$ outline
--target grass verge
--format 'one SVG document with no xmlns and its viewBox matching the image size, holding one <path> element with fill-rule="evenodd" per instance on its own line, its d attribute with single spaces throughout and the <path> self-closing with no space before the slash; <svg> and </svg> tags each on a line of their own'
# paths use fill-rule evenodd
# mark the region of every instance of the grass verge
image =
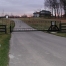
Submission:
<svg viewBox="0 0 66 66">
<path fill-rule="evenodd" d="M 0 26 L 2 24 L 3 25 L 7 25 L 7 34 L 6 34 L 2 32 L 2 34 L 0 31 L 0 66 L 8 66 L 9 60 L 9 41 L 11 36 L 10 31 L 10 20 L 8 19 L 0 19 Z M 12 20 L 13 24 L 15 23 L 13 22 Z M 14 25 L 11 26 L 14 27 Z"/>
<path fill-rule="evenodd" d="M 9 56 L 8 58 L 9 52 L 9 46 L 10 34 L 2 34 L 4 35 L 0 35 L 0 66 L 7 66 L 9 61 Z"/>
<path fill-rule="evenodd" d="M 56 33 L 53 35 L 64 37 L 66 37 L 66 33 Z"/>
</svg>

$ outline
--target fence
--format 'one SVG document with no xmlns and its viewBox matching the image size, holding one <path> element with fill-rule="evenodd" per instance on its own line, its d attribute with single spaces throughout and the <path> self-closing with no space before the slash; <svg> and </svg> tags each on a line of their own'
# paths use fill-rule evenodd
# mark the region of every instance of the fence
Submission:
<svg viewBox="0 0 66 66">
<path fill-rule="evenodd" d="M 60 31 L 62 32 L 66 32 L 66 23 L 60 23 Z"/>
<path fill-rule="evenodd" d="M 6 26 L 7 25 L 0 25 L 0 32 L 4 32 L 7 33 Z"/>
</svg>

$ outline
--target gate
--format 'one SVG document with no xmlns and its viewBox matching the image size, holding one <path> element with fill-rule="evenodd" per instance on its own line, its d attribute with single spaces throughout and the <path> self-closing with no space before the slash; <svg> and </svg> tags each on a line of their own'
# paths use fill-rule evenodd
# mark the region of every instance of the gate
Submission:
<svg viewBox="0 0 66 66">
<path fill-rule="evenodd" d="M 11 21 L 10 26 L 10 32 L 22 32 L 35 31 L 59 31 L 59 27 L 60 21 L 53 21 L 41 20 L 39 21 L 35 20 L 37 21 L 33 20 L 34 21 L 17 21 L 15 22 L 15 26 L 13 30 L 11 25 L 13 25 Z"/>
</svg>

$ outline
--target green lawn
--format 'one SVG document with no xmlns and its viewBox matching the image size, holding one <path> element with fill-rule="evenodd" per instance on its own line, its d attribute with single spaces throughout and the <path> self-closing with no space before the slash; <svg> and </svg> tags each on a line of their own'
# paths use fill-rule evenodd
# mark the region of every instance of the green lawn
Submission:
<svg viewBox="0 0 66 66">
<path fill-rule="evenodd" d="M 7 66 L 9 61 L 9 56 L 8 58 L 9 52 L 9 46 L 10 34 L 2 34 L 4 35 L 0 35 L 0 66 Z"/>
<path fill-rule="evenodd" d="M 5 32 L 0 32 L 0 66 L 7 66 L 9 62 L 9 45 L 10 47 L 9 42 L 11 36 L 9 26 L 10 28 L 10 20 L 8 19 L 0 19 L 0 25 L 7 25 L 7 34 L 3 33 Z M 14 25 L 11 26 L 14 27 Z M 13 20 L 12 22 L 14 23 Z"/>
</svg>

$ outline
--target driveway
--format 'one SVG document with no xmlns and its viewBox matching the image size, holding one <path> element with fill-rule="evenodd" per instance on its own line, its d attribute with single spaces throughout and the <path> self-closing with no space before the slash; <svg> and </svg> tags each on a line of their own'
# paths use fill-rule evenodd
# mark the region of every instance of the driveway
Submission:
<svg viewBox="0 0 66 66">
<path fill-rule="evenodd" d="M 10 44 L 10 50 L 9 55 L 10 59 L 9 62 L 9 66 L 66 66 L 66 38 L 60 37 L 46 33 L 39 31 L 35 31 L 31 32 L 13 32 L 11 37 Z M 19 28 L 19 27 L 24 28 L 28 28 L 31 26 L 29 26 L 23 22 L 19 20 L 15 19 L 14 18 L 15 24 L 15 28 Z"/>
</svg>

